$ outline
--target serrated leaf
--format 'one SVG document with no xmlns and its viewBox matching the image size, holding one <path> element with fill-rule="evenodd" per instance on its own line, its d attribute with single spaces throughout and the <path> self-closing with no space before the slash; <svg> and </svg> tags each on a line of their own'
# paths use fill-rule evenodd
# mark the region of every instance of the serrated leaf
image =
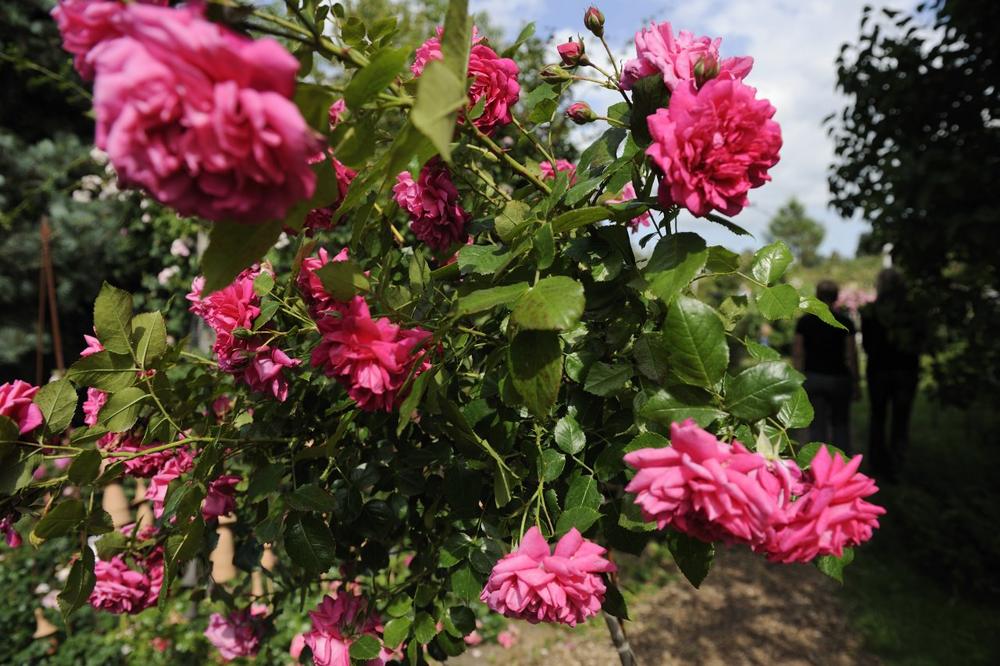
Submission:
<svg viewBox="0 0 1000 666">
<path fill-rule="evenodd" d="M 708 258 L 706 264 L 706 268 L 713 273 L 720 273 L 724 274 L 736 272 L 739 268 L 740 262 L 740 256 L 736 253 L 724 247 L 716 245 L 708 247 Z"/>
<path fill-rule="evenodd" d="M 285 521 L 284 534 L 285 550 L 294 564 L 311 573 L 318 574 L 328 570 L 335 562 L 335 545 L 332 534 L 327 524 L 315 515 L 294 512 L 289 514 Z"/>
<path fill-rule="evenodd" d="M 530 217 L 531 209 L 529 205 L 521 201 L 511 200 L 506 203 L 504 209 L 495 217 L 494 224 L 497 233 L 503 241 L 508 243 L 515 238 L 518 234 L 526 225 Z"/>
<path fill-rule="evenodd" d="M 646 377 L 660 384 L 664 383 L 668 377 L 669 359 L 669 345 L 662 335 L 655 333 L 643 333 L 637 339 L 634 345 L 632 353 L 640 373 Z"/>
<path fill-rule="evenodd" d="M 88 602 L 89 597 L 96 583 L 96 576 L 94 572 L 94 552 L 89 548 L 84 548 L 80 555 L 71 568 L 63 588 L 57 599 L 64 620 L 68 619 L 74 612 Z"/>
<path fill-rule="evenodd" d="M 577 507 L 585 507 L 597 510 L 599 509 L 602 501 L 602 497 L 598 489 L 597 480 L 588 474 L 581 474 L 572 480 L 568 489 L 564 503 L 564 507 L 566 510 Z"/>
<path fill-rule="evenodd" d="M 819 557 L 815 560 L 815 565 L 820 572 L 829 577 L 843 584 L 843 572 L 846 567 L 854 561 L 854 550 L 848 547 L 843 549 L 842 556 L 838 558 L 832 555 L 828 555 Z"/>
<path fill-rule="evenodd" d="M 325 291 L 338 301 L 348 301 L 360 293 L 370 291 L 370 282 L 362 269 L 351 259 L 343 261 L 332 261 L 315 271 L 315 275 L 319 278 Z"/>
<path fill-rule="evenodd" d="M 679 297 L 668 310 L 663 333 L 670 353 L 671 372 L 684 383 L 709 388 L 721 379 L 729 363 L 729 350 L 721 320 L 711 307 L 693 298 Z"/>
<path fill-rule="evenodd" d="M 567 533 L 574 527 L 582 533 L 589 529 L 601 516 L 600 512 L 592 508 L 584 506 L 577 506 L 565 510 L 560 516 L 557 522 L 556 529 L 557 536 L 561 536 Z"/>
<path fill-rule="evenodd" d="M 393 649 L 401 645 L 408 636 L 412 625 L 412 619 L 405 617 L 399 617 L 389 621 L 385 625 L 383 633 L 383 640 L 386 646 Z"/>
<path fill-rule="evenodd" d="M 205 523 L 200 512 L 182 532 L 173 534 L 167 538 L 164 554 L 164 561 L 167 568 L 172 572 L 176 572 L 180 565 L 192 558 L 199 550 L 204 539 Z M 160 593 L 165 594 L 166 588 Z"/>
<path fill-rule="evenodd" d="M 466 315 L 491 309 L 498 305 L 506 305 L 514 302 L 528 290 L 529 286 L 527 282 L 520 282 L 515 284 L 477 290 L 459 298 L 457 310 L 459 315 Z"/>
<path fill-rule="evenodd" d="M 209 245 L 201 259 L 201 266 L 205 279 L 202 296 L 206 297 L 212 293 L 231 284 L 238 274 L 265 255 L 280 236 L 284 223 L 281 219 L 259 224 L 242 224 L 231 222 L 215 222 L 212 228 Z"/>
<path fill-rule="evenodd" d="M 612 217 L 612 212 L 607 208 L 603 206 L 593 206 L 589 207 L 578 208 L 559 215 L 551 221 L 553 232 L 556 234 L 562 234 L 577 228 L 589 225 Z"/>
<path fill-rule="evenodd" d="M 468 566 L 457 569 L 451 576 L 450 581 L 450 586 L 453 593 L 459 598 L 465 601 L 469 602 L 478 600 L 483 586 Z"/>
<path fill-rule="evenodd" d="M 726 413 L 708 403 L 689 404 L 672 395 L 667 391 L 662 389 L 655 392 L 642 406 L 639 410 L 639 416 L 666 426 L 692 418 L 700 427 L 706 427 L 716 420 L 724 417 Z"/>
<path fill-rule="evenodd" d="M 611 365 L 601 362 L 597 362 L 592 365 L 587 373 L 584 387 L 585 391 L 594 395 L 605 397 L 612 395 L 622 390 L 633 374 L 632 367 L 626 363 Z"/>
<path fill-rule="evenodd" d="M 827 304 L 814 297 L 802 297 L 799 303 L 799 309 L 805 312 L 816 316 L 829 325 L 844 330 L 848 330 L 833 314 L 830 310 Z"/>
<path fill-rule="evenodd" d="M 66 378 L 78 386 L 96 388 L 106 392 L 112 393 L 133 385 L 137 378 L 137 369 L 131 356 L 126 354 L 115 354 L 107 351 L 103 351 L 81 358 L 68 369 Z"/>
<path fill-rule="evenodd" d="M 788 400 L 802 384 L 804 377 L 783 361 L 767 361 L 746 369 L 731 379 L 728 383 L 725 401 L 728 411 L 739 419 L 749 422 L 754 422 L 775 415 L 780 408 L 782 403 Z"/>
<path fill-rule="evenodd" d="M 47 435 L 54 435 L 61 433 L 67 429 L 71 423 L 76 410 L 77 398 L 76 390 L 70 381 L 66 379 L 60 379 L 42 386 L 35 395 L 33 401 L 38 407 L 42 414 L 44 421 L 44 430 Z"/>
<path fill-rule="evenodd" d="M 54 507 L 34 526 L 33 535 L 39 539 L 43 540 L 68 534 L 76 528 L 86 517 L 86 510 L 81 500 L 67 499 Z"/>
<path fill-rule="evenodd" d="M 687 579 L 697 589 L 710 571 L 714 557 L 715 548 L 713 544 L 703 542 L 676 531 L 671 530 L 666 533 L 666 542 L 676 564 Z"/>
<path fill-rule="evenodd" d="M 586 436 L 579 424 L 572 416 L 568 415 L 558 420 L 554 429 L 554 436 L 557 446 L 569 455 L 575 455 L 581 452 L 586 445 Z"/>
<path fill-rule="evenodd" d="M 352 660 L 371 660 L 378 656 L 381 649 L 381 646 L 377 638 L 369 634 L 361 634 L 350 643 L 349 653 Z"/>
<path fill-rule="evenodd" d="M 167 346 L 167 341 L 165 323 L 162 316 L 158 311 L 136 315 L 131 321 L 132 341 L 136 360 L 140 368 L 147 368 L 166 352 Z"/>
<path fill-rule="evenodd" d="M 541 280 L 520 297 L 515 306 L 511 315 L 511 322 L 521 329 L 555 331 L 570 329 L 578 322 L 583 313 L 585 306 L 584 288 L 580 283 L 566 276 L 552 276 Z"/>
<path fill-rule="evenodd" d="M 333 496 L 328 492 L 317 484 L 312 483 L 301 486 L 291 493 L 286 496 L 286 501 L 289 507 L 295 510 L 302 511 L 331 512 L 335 509 L 336 502 Z"/>
<path fill-rule="evenodd" d="M 794 391 L 790 398 L 782 403 L 778 413 L 778 420 L 787 428 L 804 428 L 810 425 L 814 416 L 814 411 L 805 389 L 800 387 Z"/>
<path fill-rule="evenodd" d="M 98 476 L 103 459 L 100 452 L 95 449 L 89 449 L 81 452 L 74 458 L 67 472 L 70 481 L 77 485 L 84 485 L 90 483 Z"/>
<path fill-rule="evenodd" d="M 565 455 L 553 449 L 545 449 L 542 453 L 539 459 L 540 475 L 545 482 L 552 482 L 559 478 L 565 468 L 566 463 L 566 459 Z"/>
<path fill-rule="evenodd" d="M 408 58 L 411 49 L 405 47 L 399 48 L 384 48 L 375 53 L 371 58 L 368 64 L 354 74 L 344 91 L 344 98 L 348 107 L 355 111 L 391 84 L 402 69 Z"/>
<path fill-rule="evenodd" d="M 132 296 L 127 292 L 112 286 L 105 282 L 102 287 L 94 305 L 94 325 L 97 336 L 105 349 L 113 353 L 130 354 L 131 323 L 133 308 Z"/>
<path fill-rule="evenodd" d="M 425 644 L 431 641 L 437 633 L 436 623 L 433 617 L 429 614 L 425 612 L 421 612 L 416 615 L 413 626 L 413 635 L 417 642 L 421 644 Z M 478 590 L 476 595 L 478 598 Z"/>
<path fill-rule="evenodd" d="M 643 271 L 649 282 L 649 290 L 663 302 L 669 304 L 688 286 L 706 264 L 709 254 L 703 239 L 695 233 L 676 233 L 658 242 L 650 259 Z"/>
<path fill-rule="evenodd" d="M 124 432 L 130 429 L 136 422 L 144 400 L 149 397 L 143 390 L 137 387 L 129 387 L 111 395 L 99 413 L 98 418 L 100 423 L 104 425 L 112 432 Z"/>
<path fill-rule="evenodd" d="M 793 260 L 793 256 L 785 243 L 779 240 L 762 248 L 755 253 L 751 265 L 751 272 L 754 278 L 766 285 L 774 284 L 784 273 Z"/>
<path fill-rule="evenodd" d="M 529 331 L 519 332 L 511 342 L 508 351 L 508 365 L 515 388 L 530 412 L 538 418 L 544 418 L 554 405 L 558 396 L 561 379 L 562 357 L 560 341 L 557 333 L 553 331 Z"/>
<path fill-rule="evenodd" d="M 785 319 L 793 317 L 797 311 L 799 304 L 799 295 L 796 289 L 790 285 L 782 284 L 771 287 L 764 288 L 756 294 L 755 298 L 760 313 L 769 320 Z"/>
</svg>

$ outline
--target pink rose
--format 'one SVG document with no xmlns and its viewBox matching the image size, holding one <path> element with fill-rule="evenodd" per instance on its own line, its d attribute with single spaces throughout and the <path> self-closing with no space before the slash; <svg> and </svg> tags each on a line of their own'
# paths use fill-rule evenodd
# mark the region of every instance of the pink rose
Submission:
<svg viewBox="0 0 1000 666">
<path fill-rule="evenodd" d="M 166 496 L 170 483 L 189 471 L 194 467 L 194 458 L 186 448 L 173 449 L 176 453 L 163 462 L 162 466 L 151 478 L 145 494 L 144 499 L 152 504 L 155 517 L 160 518 L 163 514 Z"/>
<path fill-rule="evenodd" d="M 236 486 L 242 479 L 238 476 L 229 474 L 221 476 L 211 481 L 208 485 L 207 493 L 202 505 L 202 513 L 205 520 L 209 520 L 234 513 L 236 506 L 235 498 Z"/>
<path fill-rule="evenodd" d="M 885 509 L 864 500 L 878 491 L 873 479 L 858 472 L 862 456 L 856 456 L 849 462 L 833 455 L 823 446 L 813 459 L 804 479 L 805 489 L 797 498 L 785 507 L 776 527 L 760 550 L 767 553 L 768 559 L 780 562 L 808 562 L 819 556 L 830 555 L 841 557 L 844 548 L 856 546 L 870 539 L 874 530 L 879 527 L 878 516 L 885 514 Z"/>
<path fill-rule="evenodd" d="M 480 598 L 489 608 L 508 617 L 524 619 L 532 623 L 545 622 L 557 622 L 573 626 L 600 612 L 606 588 L 600 573 L 616 571 L 616 567 L 604 557 L 605 549 L 586 539 L 574 528 L 563 536 L 552 552 L 537 527 L 531 527 L 525 534 L 518 548 L 498 561 L 492 571 Z"/>
<path fill-rule="evenodd" d="M 136 569 L 130 568 L 123 555 L 116 555 L 107 561 L 99 560 L 95 563 L 95 575 L 97 580 L 89 598 L 90 605 L 96 609 L 116 614 L 136 614 L 156 604 L 159 598 L 163 580 L 163 551 L 161 546 L 155 546 L 144 555 L 133 558 L 136 562 Z"/>
<path fill-rule="evenodd" d="M 333 216 L 340 204 L 346 196 L 350 185 L 356 176 L 357 172 L 343 164 L 333 156 L 331 151 L 330 156 L 331 165 L 336 175 L 338 190 L 338 201 L 330 206 L 314 209 L 307 214 L 304 224 L 304 229 L 308 233 L 331 228 L 333 221 Z"/>
<path fill-rule="evenodd" d="M 409 172 L 400 172 L 393 190 L 397 203 L 410 214 L 411 228 L 417 238 L 436 251 L 444 251 L 456 244 L 465 243 L 469 238 L 467 229 L 470 217 L 460 204 L 460 196 L 451 179 L 450 172 L 441 160 L 433 160 L 426 165 L 421 172 L 419 180 L 415 182 Z"/>
<path fill-rule="evenodd" d="M 97 425 L 99 412 L 107 402 L 108 396 L 106 392 L 91 387 L 87 389 L 86 398 L 82 406 L 82 410 L 84 415 L 84 424 L 91 427 Z"/>
<path fill-rule="evenodd" d="M 96 72 L 94 92 L 97 146 L 106 151 L 122 183 L 140 187 L 182 215 L 196 215 L 210 220 L 254 223 L 283 218 L 293 205 L 313 195 L 316 177 L 307 161 L 321 146 L 291 100 L 298 63 L 275 39 L 249 40 L 203 18 L 197 6 L 169 8 L 130 3 L 112 18 L 121 37 L 103 41 L 86 56 Z"/>
<path fill-rule="evenodd" d="M 81 352 L 79 356 L 85 357 L 104 351 L 104 347 L 103 346 L 97 337 L 84 334 L 84 338 L 87 345 Z"/>
<path fill-rule="evenodd" d="M 568 107 L 565 113 L 568 118 L 578 125 L 583 125 L 593 122 L 599 118 L 587 103 L 583 102 L 575 102 Z"/>
<path fill-rule="evenodd" d="M 571 67 L 588 64 L 585 54 L 584 45 L 582 41 L 571 41 L 557 45 L 557 49 L 563 65 Z"/>
<path fill-rule="evenodd" d="M 555 180 L 558 172 L 564 172 L 567 174 L 569 185 L 575 184 L 577 180 L 576 171 L 576 166 L 564 159 L 560 159 L 556 160 L 555 167 L 548 161 L 539 162 L 539 167 L 543 180 Z"/>
<path fill-rule="evenodd" d="M 503 649 L 510 649 L 518 642 L 518 634 L 515 628 L 512 627 L 497 634 L 497 640 Z"/>
<path fill-rule="evenodd" d="M 660 109 L 646 119 L 653 142 L 645 151 L 665 175 L 658 196 L 666 205 L 678 204 L 698 216 L 705 216 L 714 210 L 733 216 L 749 203 L 747 192 L 771 180 L 767 171 L 777 163 L 782 140 L 779 125 L 771 119 L 776 109 L 766 100 L 756 100 L 754 90 L 737 80 L 719 77 L 710 81 L 697 91 L 691 84 L 676 87 L 672 95 L 668 109 Z"/>
<path fill-rule="evenodd" d="M 122 459 L 122 464 L 127 475 L 140 478 L 151 478 L 162 470 L 171 459 L 177 456 L 191 456 L 185 446 L 177 449 L 169 449 L 132 458 Z M 151 442 L 144 445 L 139 437 L 129 433 L 106 442 L 104 438 L 98 442 L 98 447 L 108 451 L 136 453 L 152 448 L 161 446 L 163 442 Z"/>
<path fill-rule="evenodd" d="M 23 541 L 20 535 L 14 527 L 14 524 L 20 516 L 16 512 L 0 517 L 0 532 L 3 533 L 7 546 L 11 548 L 17 548 L 21 546 Z"/>
<path fill-rule="evenodd" d="M 260 647 L 259 627 L 251 613 L 247 608 L 239 611 L 235 611 L 226 616 L 216 613 L 212 613 L 209 619 L 209 623 L 204 633 L 212 645 L 216 647 L 224 661 L 229 661 L 243 657 L 252 657 L 256 655 Z"/>
<path fill-rule="evenodd" d="M 332 103 L 328 111 L 328 123 L 331 130 L 337 127 L 343 119 L 343 117 L 347 111 L 346 102 L 342 97 Z"/>
<path fill-rule="evenodd" d="M 305 258 L 302 262 L 299 274 L 297 278 L 297 285 L 312 317 L 317 319 L 333 311 L 343 314 L 347 312 L 349 304 L 338 301 L 328 294 L 316 272 L 324 266 L 331 262 L 339 262 L 348 260 L 348 248 L 344 248 L 332 258 L 326 249 L 321 247 L 318 251 L 316 256 Z"/>
<path fill-rule="evenodd" d="M 312 622 L 312 629 L 304 634 L 302 642 L 312 650 L 315 666 L 350 666 L 352 662 L 349 654 L 350 646 L 359 635 L 370 635 L 381 641 L 382 627 L 377 616 L 369 607 L 367 601 L 356 592 L 341 590 L 334 596 L 326 595 L 316 609 L 309 612 Z M 393 658 L 393 654 L 383 646 L 380 656 L 367 662 L 368 666 L 381 666 Z M 293 640 L 293 651 L 297 642 Z"/>
<path fill-rule="evenodd" d="M 33 403 L 33 399 L 40 388 L 21 380 L 16 380 L 12 382 L 0 384 L 0 415 L 7 417 L 13 421 L 18 426 L 20 434 L 26 434 L 43 424 L 43 418 L 42 413 L 39 407 Z"/>
<path fill-rule="evenodd" d="M 63 42 L 63 49 L 74 55 L 74 66 L 83 78 L 88 80 L 93 78 L 93 65 L 87 61 L 87 56 L 94 47 L 101 42 L 118 37 L 120 33 L 113 20 L 116 15 L 125 8 L 125 4 L 117 0 L 61 0 L 51 13 L 59 28 Z M 141 3 L 163 6 L 167 4 L 167 0 L 136 0 Z"/>
<path fill-rule="evenodd" d="M 420 328 L 402 329 L 383 318 L 373 319 L 364 300 L 357 296 L 350 304 L 350 308 L 342 318 L 328 317 L 317 322 L 323 339 L 312 353 L 311 365 L 322 369 L 327 376 L 335 379 L 347 388 L 348 393 L 363 411 L 393 411 L 406 396 L 402 391 L 408 379 L 419 375 L 431 367 L 421 346 L 432 336 L 430 332 Z"/>
<path fill-rule="evenodd" d="M 738 441 L 731 445 L 719 441 L 690 420 L 671 425 L 670 447 L 644 448 L 625 454 L 624 461 L 638 471 L 626 487 L 626 492 L 633 493 L 645 519 L 656 522 L 660 530 L 667 526 L 706 542 L 717 541 L 755 545 L 763 543 L 773 522 L 793 495 L 801 489 L 799 469 L 792 462 L 772 461 L 745 449 Z"/>
<path fill-rule="evenodd" d="M 655 23 L 635 34 L 637 58 L 625 62 L 621 83 L 623 90 L 631 89 L 637 80 L 660 72 L 666 87 L 672 91 L 684 82 L 696 79 L 696 68 L 729 78 L 741 80 L 749 73 L 753 63 L 752 57 L 731 58 L 720 61 L 719 50 L 721 40 L 695 36 L 690 32 L 682 31 L 675 37 L 669 22 Z"/>
<path fill-rule="evenodd" d="M 611 204 L 624 203 L 638 198 L 633 184 L 630 180 L 623 188 L 621 192 L 617 197 L 609 199 L 605 202 Z M 628 225 L 632 231 L 636 231 L 643 226 L 650 226 L 652 219 L 651 214 L 647 211 L 629 221 Z"/>
</svg>

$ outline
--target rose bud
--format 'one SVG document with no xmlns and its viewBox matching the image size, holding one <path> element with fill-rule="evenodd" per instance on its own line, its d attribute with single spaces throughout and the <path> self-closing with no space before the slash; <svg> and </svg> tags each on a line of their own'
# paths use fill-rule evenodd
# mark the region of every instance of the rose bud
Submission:
<svg viewBox="0 0 1000 666">
<path fill-rule="evenodd" d="M 585 12 L 584 23 L 588 30 L 598 37 L 603 37 L 604 33 L 605 18 L 602 12 L 594 6 L 590 6 Z"/>
<path fill-rule="evenodd" d="M 720 71 L 720 65 L 718 59 L 709 56 L 700 58 L 693 68 L 696 87 L 700 88 L 708 81 L 716 77 Z"/>
<path fill-rule="evenodd" d="M 576 102 L 569 106 L 566 112 L 566 116 L 576 124 L 581 125 L 592 122 L 598 119 L 597 115 L 587 103 L 583 102 Z"/>
<path fill-rule="evenodd" d="M 558 82 L 572 79 L 572 75 L 567 71 L 558 65 L 548 65 L 542 69 L 539 75 L 542 80 L 548 83 L 556 83 Z"/>
<path fill-rule="evenodd" d="M 582 41 L 573 41 L 571 40 L 563 44 L 560 44 L 557 48 L 563 64 L 569 67 L 575 67 L 579 65 L 590 64 L 585 55 L 584 45 Z"/>
</svg>

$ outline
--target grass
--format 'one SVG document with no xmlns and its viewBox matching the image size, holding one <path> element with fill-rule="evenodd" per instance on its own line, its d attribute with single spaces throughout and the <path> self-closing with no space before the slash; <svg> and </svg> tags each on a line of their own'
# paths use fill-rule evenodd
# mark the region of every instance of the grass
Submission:
<svg viewBox="0 0 1000 666">
<path fill-rule="evenodd" d="M 1000 521 L 1000 492 L 991 476 L 1000 461 L 1000 450 L 997 446 L 1000 415 L 985 405 L 965 411 L 941 408 L 920 396 L 914 413 L 910 456 L 899 484 L 883 488 L 876 498 L 889 509 L 880 530 L 870 544 L 860 550 L 855 561 L 845 572 L 846 583 L 842 593 L 856 629 L 864 636 L 866 648 L 890 664 L 922 665 L 941 664 L 1000 664 L 1000 609 L 995 602 L 1000 586 L 1000 574 L 997 569 L 1000 541 L 996 536 Z M 855 419 L 856 444 L 866 441 L 868 409 L 860 408 Z"/>
</svg>

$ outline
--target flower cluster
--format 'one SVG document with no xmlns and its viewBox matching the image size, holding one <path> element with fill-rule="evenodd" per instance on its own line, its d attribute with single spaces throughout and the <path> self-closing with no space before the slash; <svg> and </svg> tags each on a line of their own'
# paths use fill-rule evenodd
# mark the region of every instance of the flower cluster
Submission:
<svg viewBox="0 0 1000 666">
<path fill-rule="evenodd" d="M 197 215 L 210 220 L 254 223 L 283 218 L 293 204 L 312 196 L 316 180 L 308 162 L 321 146 L 291 99 L 299 62 L 274 39 L 250 40 L 204 18 L 201 2 L 173 8 L 153 4 L 64 0 L 54 11 L 67 49 L 76 56 L 78 68 L 86 75 L 93 75 L 97 146 L 106 151 L 123 184 L 140 187 L 182 215 Z"/>
<path fill-rule="evenodd" d="M 156 604 L 162 587 L 164 572 L 163 547 L 159 545 L 147 545 L 127 560 L 124 554 L 115 555 L 109 560 L 97 560 L 94 571 L 96 582 L 89 598 L 90 605 L 96 609 L 116 614 L 136 614 Z M 145 542 L 156 536 L 155 528 L 145 527 L 135 535 L 138 541 Z M 135 526 L 130 525 L 121 529 L 125 535 L 132 535 Z M 130 567 L 129 560 L 133 562 Z"/>
<path fill-rule="evenodd" d="M 393 188 L 396 202 L 409 213 L 411 228 L 418 239 L 436 251 L 444 251 L 457 244 L 464 244 L 468 238 L 469 216 L 460 204 L 460 196 L 444 163 L 437 158 L 424 166 L 416 182 L 408 171 L 398 174 L 396 184 Z"/>
<path fill-rule="evenodd" d="M 292 653 L 296 658 L 305 645 L 311 650 L 314 663 L 318 666 L 348 666 L 353 663 L 350 657 L 350 646 L 359 636 L 368 635 L 381 641 L 382 626 L 376 614 L 369 608 L 368 603 L 356 590 L 341 587 L 334 596 L 326 595 L 317 607 L 309 613 L 312 623 L 311 629 L 303 635 L 297 636 L 293 642 Z M 371 666 L 382 666 L 396 657 L 391 650 L 383 646 L 378 657 L 367 662 Z"/>
<path fill-rule="evenodd" d="M 600 574 L 615 571 L 616 567 L 604 557 L 605 549 L 585 539 L 575 527 L 561 538 L 553 552 L 537 527 L 532 527 L 524 535 L 517 549 L 504 557 L 495 565 L 480 598 L 493 610 L 509 617 L 525 619 L 530 622 L 556 622 L 573 626 L 600 612 L 606 588 Z"/>
<path fill-rule="evenodd" d="M 724 444 L 689 420 L 671 427 L 671 445 L 663 448 L 645 448 L 626 454 L 624 461 L 638 471 L 625 490 L 634 494 L 645 518 L 707 542 L 742 543 L 779 561 L 808 561 L 819 555 L 841 555 L 843 547 L 858 545 L 869 538 L 884 510 L 863 499 L 878 491 L 873 481 L 857 472 L 861 456 L 848 463 L 833 460 L 824 446 L 816 457 L 811 468 L 804 473 L 791 461 L 770 460 L 743 447 L 740 443 Z"/>
<path fill-rule="evenodd" d="M 0 414 L 12 420 L 17 426 L 20 434 L 26 434 L 41 425 L 43 421 L 43 416 L 39 407 L 34 403 L 33 399 L 39 388 L 21 380 L 16 380 L 12 382 L 0 384 Z"/>
<path fill-rule="evenodd" d="M 207 296 L 203 296 L 204 278 L 195 278 L 187 298 L 192 304 L 189 309 L 203 319 L 217 334 L 213 349 L 217 356 L 220 369 L 237 377 L 255 391 L 269 393 L 282 403 L 288 397 L 288 382 L 283 370 L 300 365 L 300 360 L 290 358 L 283 350 L 261 342 L 263 336 L 250 334 L 255 320 L 260 314 L 260 299 L 254 291 L 254 282 L 261 269 L 251 268 L 244 271 L 228 286 Z"/>
<path fill-rule="evenodd" d="M 669 105 L 648 116 L 647 123 L 653 142 L 646 151 L 665 177 L 658 192 L 663 205 L 680 205 L 698 216 L 706 216 L 715 210 L 733 216 L 749 204 L 747 192 L 771 180 L 767 171 L 778 162 L 781 143 L 780 126 L 771 119 L 776 111 L 768 101 L 756 99 L 756 90 L 741 82 L 749 73 L 753 63 L 751 58 L 719 59 L 719 41 L 682 32 L 676 38 L 669 23 L 655 24 L 639 32 L 635 38 L 637 57 L 626 63 L 621 83 L 624 89 L 631 89 L 642 77 L 659 76 L 670 93 Z"/>
</svg>

